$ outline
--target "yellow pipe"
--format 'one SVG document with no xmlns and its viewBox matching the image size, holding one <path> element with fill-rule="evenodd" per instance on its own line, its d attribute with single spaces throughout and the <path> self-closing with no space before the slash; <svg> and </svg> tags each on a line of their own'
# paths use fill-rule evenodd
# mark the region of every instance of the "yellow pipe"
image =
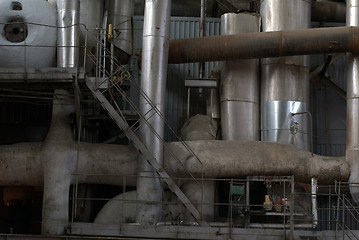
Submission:
<svg viewBox="0 0 359 240">
<path fill-rule="evenodd" d="M 108 39 L 111 40 L 113 39 L 113 28 L 112 24 L 109 24 L 108 30 L 109 28 L 108 33 Z"/>
</svg>

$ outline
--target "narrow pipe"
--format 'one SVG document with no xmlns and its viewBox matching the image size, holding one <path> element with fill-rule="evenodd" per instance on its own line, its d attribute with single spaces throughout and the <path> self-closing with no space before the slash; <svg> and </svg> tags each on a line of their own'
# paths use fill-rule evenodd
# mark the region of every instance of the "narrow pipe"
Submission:
<svg viewBox="0 0 359 240">
<path fill-rule="evenodd" d="M 316 228 L 318 223 L 318 215 L 317 200 L 317 196 L 318 180 L 316 178 L 312 178 L 311 181 L 311 194 L 312 210 L 313 220 L 312 224 L 312 228 Z"/>
<path fill-rule="evenodd" d="M 306 29 L 287 31 L 281 31 L 254 33 L 250 33 L 237 35 L 217 36 L 183 39 L 170 40 L 169 55 L 168 62 L 174 64 L 205 61 L 221 61 L 239 59 L 262 58 L 266 58 L 301 55 L 327 53 L 348 52 L 359 53 L 359 27 L 335 27 L 333 28 L 324 28 Z"/>
<path fill-rule="evenodd" d="M 147 0 L 145 5 L 142 60 L 141 89 L 146 96 L 140 96 L 140 112 L 152 126 L 159 136 L 163 138 L 164 130 L 164 121 L 151 106 L 155 106 L 164 116 L 165 94 L 167 70 L 170 22 L 171 0 L 161 0 L 153 1 Z M 150 166 L 146 159 L 141 155 L 138 161 L 137 198 L 139 200 L 157 202 L 161 202 L 162 198 L 162 189 L 161 184 L 154 169 Z M 144 144 L 160 164 L 163 164 L 163 144 L 145 123 L 140 130 L 140 138 Z M 137 222 L 143 225 L 153 225 L 160 220 L 162 213 L 162 208 L 160 204 L 138 204 L 137 209 Z M 147 102 L 149 98 L 151 103 Z"/>
<path fill-rule="evenodd" d="M 206 29 L 206 1 L 208 0 L 201 0 L 201 5 L 200 22 L 200 37 L 204 37 L 206 34 L 205 35 Z M 199 78 L 203 78 L 204 77 L 205 69 L 205 64 L 204 62 L 200 62 L 199 67 Z"/>
<path fill-rule="evenodd" d="M 359 181 L 359 113 L 359 88 L 358 84 L 359 68 L 359 54 L 353 53 L 348 53 L 347 56 L 347 120 L 346 159 L 351 166 L 351 172 L 349 180 L 350 184 L 350 190 L 353 197 L 356 202 L 359 203 L 359 189 L 358 185 Z M 359 26 L 359 0 L 347 0 L 347 19 L 346 25 L 349 27 L 355 26 Z"/>
</svg>

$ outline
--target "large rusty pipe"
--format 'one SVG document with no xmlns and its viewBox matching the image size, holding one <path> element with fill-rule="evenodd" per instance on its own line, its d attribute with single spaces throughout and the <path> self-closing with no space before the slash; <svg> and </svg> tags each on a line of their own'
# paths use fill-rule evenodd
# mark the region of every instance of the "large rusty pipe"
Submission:
<svg viewBox="0 0 359 240">
<path fill-rule="evenodd" d="M 174 64 L 195 62 L 212 61 L 221 61 L 239 59 L 264 58 L 314 54 L 345 52 L 351 52 L 355 53 L 359 52 L 359 27 L 334 27 L 330 28 L 321 28 L 297 30 L 239 34 L 235 35 L 217 36 L 197 38 L 170 40 L 169 58 L 168 62 Z"/>
</svg>

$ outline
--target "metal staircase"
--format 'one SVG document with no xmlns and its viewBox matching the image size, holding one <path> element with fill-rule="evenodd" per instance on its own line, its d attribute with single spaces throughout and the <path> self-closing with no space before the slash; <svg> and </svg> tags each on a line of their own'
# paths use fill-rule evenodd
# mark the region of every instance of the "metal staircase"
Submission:
<svg viewBox="0 0 359 240">
<path fill-rule="evenodd" d="M 144 92 L 140 90 L 139 86 L 136 86 L 142 98 L 148 102 L 152 108 L 145 114 L 143 115 L 139 112 L 138 108 L 131 100 L 121 88 L 122 80 L 119 81 L 117 76 L 124 70 L 124 66 L 118 63 L 114 57 L 113 52 L 109 52 L 104 44 L 102 43 L 104 38 L 102 36 L 102 40 L 97 38 L 98 46 L 97 52 L 102 54 L 99 56 L 86 51 L 87 56 L 96 66 L 96 77 L 86 77 L 86 85 L 91 91 L 93 95 L 117 125 L 132 142 L 135 147 L 146 159 L 155 170 L 161 179 L 167 184 L 169 188 L 178 198 L 195 219 L 200 222 L 201 217 L 200 213 L 166 171 L 157 161 L 153 155 L 139 138 L 135 132 L 139 127 L 134 128 L 137 123 L 146 125 L 152 132 L 165 146 L 165 142 L 154 130 L 148 121 L 147 113 L 158 114 L 164 121 L 168 126 L 168 124 L 161 112 L 151 102 Z M 113 92 L 119 93 L 136 113 L 138 114 L 139 118 L 136 123 L 130 126 L 126 120 L 122 111 L 114 100 L 112 96 Z M 187 150 L 202 164 L 198 158 L 189 147 L 186 143 L 180 140 Z M 199 184 L 198 180 L 194 177 L 182 162 L 179 162 L 188 172 L 192 179 Z M 108 72 L 103 64 L 106 64 L 106 59 L 110 59 L 110 72 Z M 179 161 L 177 157 L 173 154 L 170 155 Z M 107 96 L 112 97 L 110 101 L 105 97 Z M 201 222 L 202 226 L 207 223 Z M 137 83 L 130 83 L 132 85 Z"/>
</svg>

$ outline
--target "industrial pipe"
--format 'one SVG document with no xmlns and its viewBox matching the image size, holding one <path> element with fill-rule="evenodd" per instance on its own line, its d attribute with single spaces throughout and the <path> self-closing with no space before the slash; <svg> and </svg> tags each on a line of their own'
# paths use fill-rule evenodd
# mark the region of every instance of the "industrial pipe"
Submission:
<svg viewBox="0 0 359 240">
<path fill-rule="evenodd" d="M 197 177 L 201 177 L 203 172 L 205 178 L 227 178 L 266 175 L 294 175 L 296 180 L 300 181 L 309 182 L 312 177 L 317 177 L 320 184 L 328 184 L 336 181 L 346 181 L 349 176 L 350 168 L 344 157 L 330 157 L 315 155 L 289 144 L 266 142 L 236 141 L 204 140 L 202 141 L 188 141 L 188 145 L 204 164 L 201 165 L 193 158 L 181 142 L 166 143 L 164 158 L 164 168 L 176 174 L 172 177 L 188 177 L 188 171 L 172 156 L 179 156 L 179 160 Z M 77 172 L 68 171 L 77 178 L 76 182 L 81 183 L 123 185 L 122 176 L 135 176 L 137 172 L 137 163 L 138 151 L 132 146 L 127 146 L 104 144 L 80 143 L 78 166 Z M 17 186 L 41 186 L 43 182 L 44 167 L 38 157 L 40 153 L 46 146 L 40 143 L 23 143 L 7 146 L 0 146 L 0 185 Z M 133 178 L 126 178 L 126 185 L 135 186 L 136 182 Z M 66 156 L 66 152 L 60 152 L 59 156 Z M 76 161 L 76 156 L 71 156 L 71 161 Z M 76 143 L 71 141 L 73 145 L 71 149 L 75 147 Z"/>
<path fill-rule="evenodd" d="M 58 37 L 58 42 L 57 67 L 77 67 L 79 58 L 79 12 L 80 4 L 79 0 L 58 0 L 57 3 L 58 18 L 57 20 L 58 32 L 57 39 Z"/>
<path fill-rule="evenodd" d="M 220 97 L 221 109 L 222 140 L 248 140 L 257 141 L 260 139 L 259 122 L 259 103 L 260 99 L 259 94 L 259 60 L 255 59 L 243 60 L 223 61 L 221 64 L 221 93 Z M 237 14 L 229 13 L 222 15 L 221 21 L 221 35 L 237 34 L 251 32 L 258 32 L 260 28 L 259 23 L 259 15 L 244 13 Z"/>
<path fill-rule="evenodd" d="M 347 56 L 347 115 L 346 154 L 346 158 L 348 162 L 351 166 L 351 172 L 349 180 L 350 184 L 350 189 L 352 196 L 357 203 L 359 203 L 359 157 L 359 88 L 358 82 L 359 68 L 359 54 L 355 53 L 348 53 Z M 347 0 L 347 26 L 359 26 L 359 0 Z"/>
<path fill-rule="evenodd" d="M 325 53 L 348 52 L 359 53 L 359 27 L 335 27 L 333 28 L 324 28 L 306 29 L 287 31 L 281 31 L 254 33 L 196 38 L 170 40 L 169 55 L 168 62 L 176 64 L 183 63 L 207 61 L 221 61 L 238 59 L 265 58 Z"/>
<path fill-rule="evenodd" d="M 141 82 L 140 111 L 141 114 L 151 126 L 152 130 L 144 123 L 144 119 L 141 120 L 142 126 L 140 129 L 139 136 L 142 142 L 161 165 L 163 164 L 163 144 L 160 138 L 163 138 L 164 132 L 164 120 L 157 111 L 164 115 L 166 86 L 169 38 L 170 32 L 170 20 L 171 0 L 161 0 L 153 1 L 147 0 L 145 8 L 144 21 Z M 137 200 L 160 202 L 162 199 L 162 190 L 161 183 L 157 175 L 152 166 L 147 162 L 146 157 L 141 155 L 138 162 Z M 143 225 L 153 225 L 160 220 L 162 213 L 161 204 L 146 204 L 145 203 L 137 205 L 137 222 Z"/>
</svg>

